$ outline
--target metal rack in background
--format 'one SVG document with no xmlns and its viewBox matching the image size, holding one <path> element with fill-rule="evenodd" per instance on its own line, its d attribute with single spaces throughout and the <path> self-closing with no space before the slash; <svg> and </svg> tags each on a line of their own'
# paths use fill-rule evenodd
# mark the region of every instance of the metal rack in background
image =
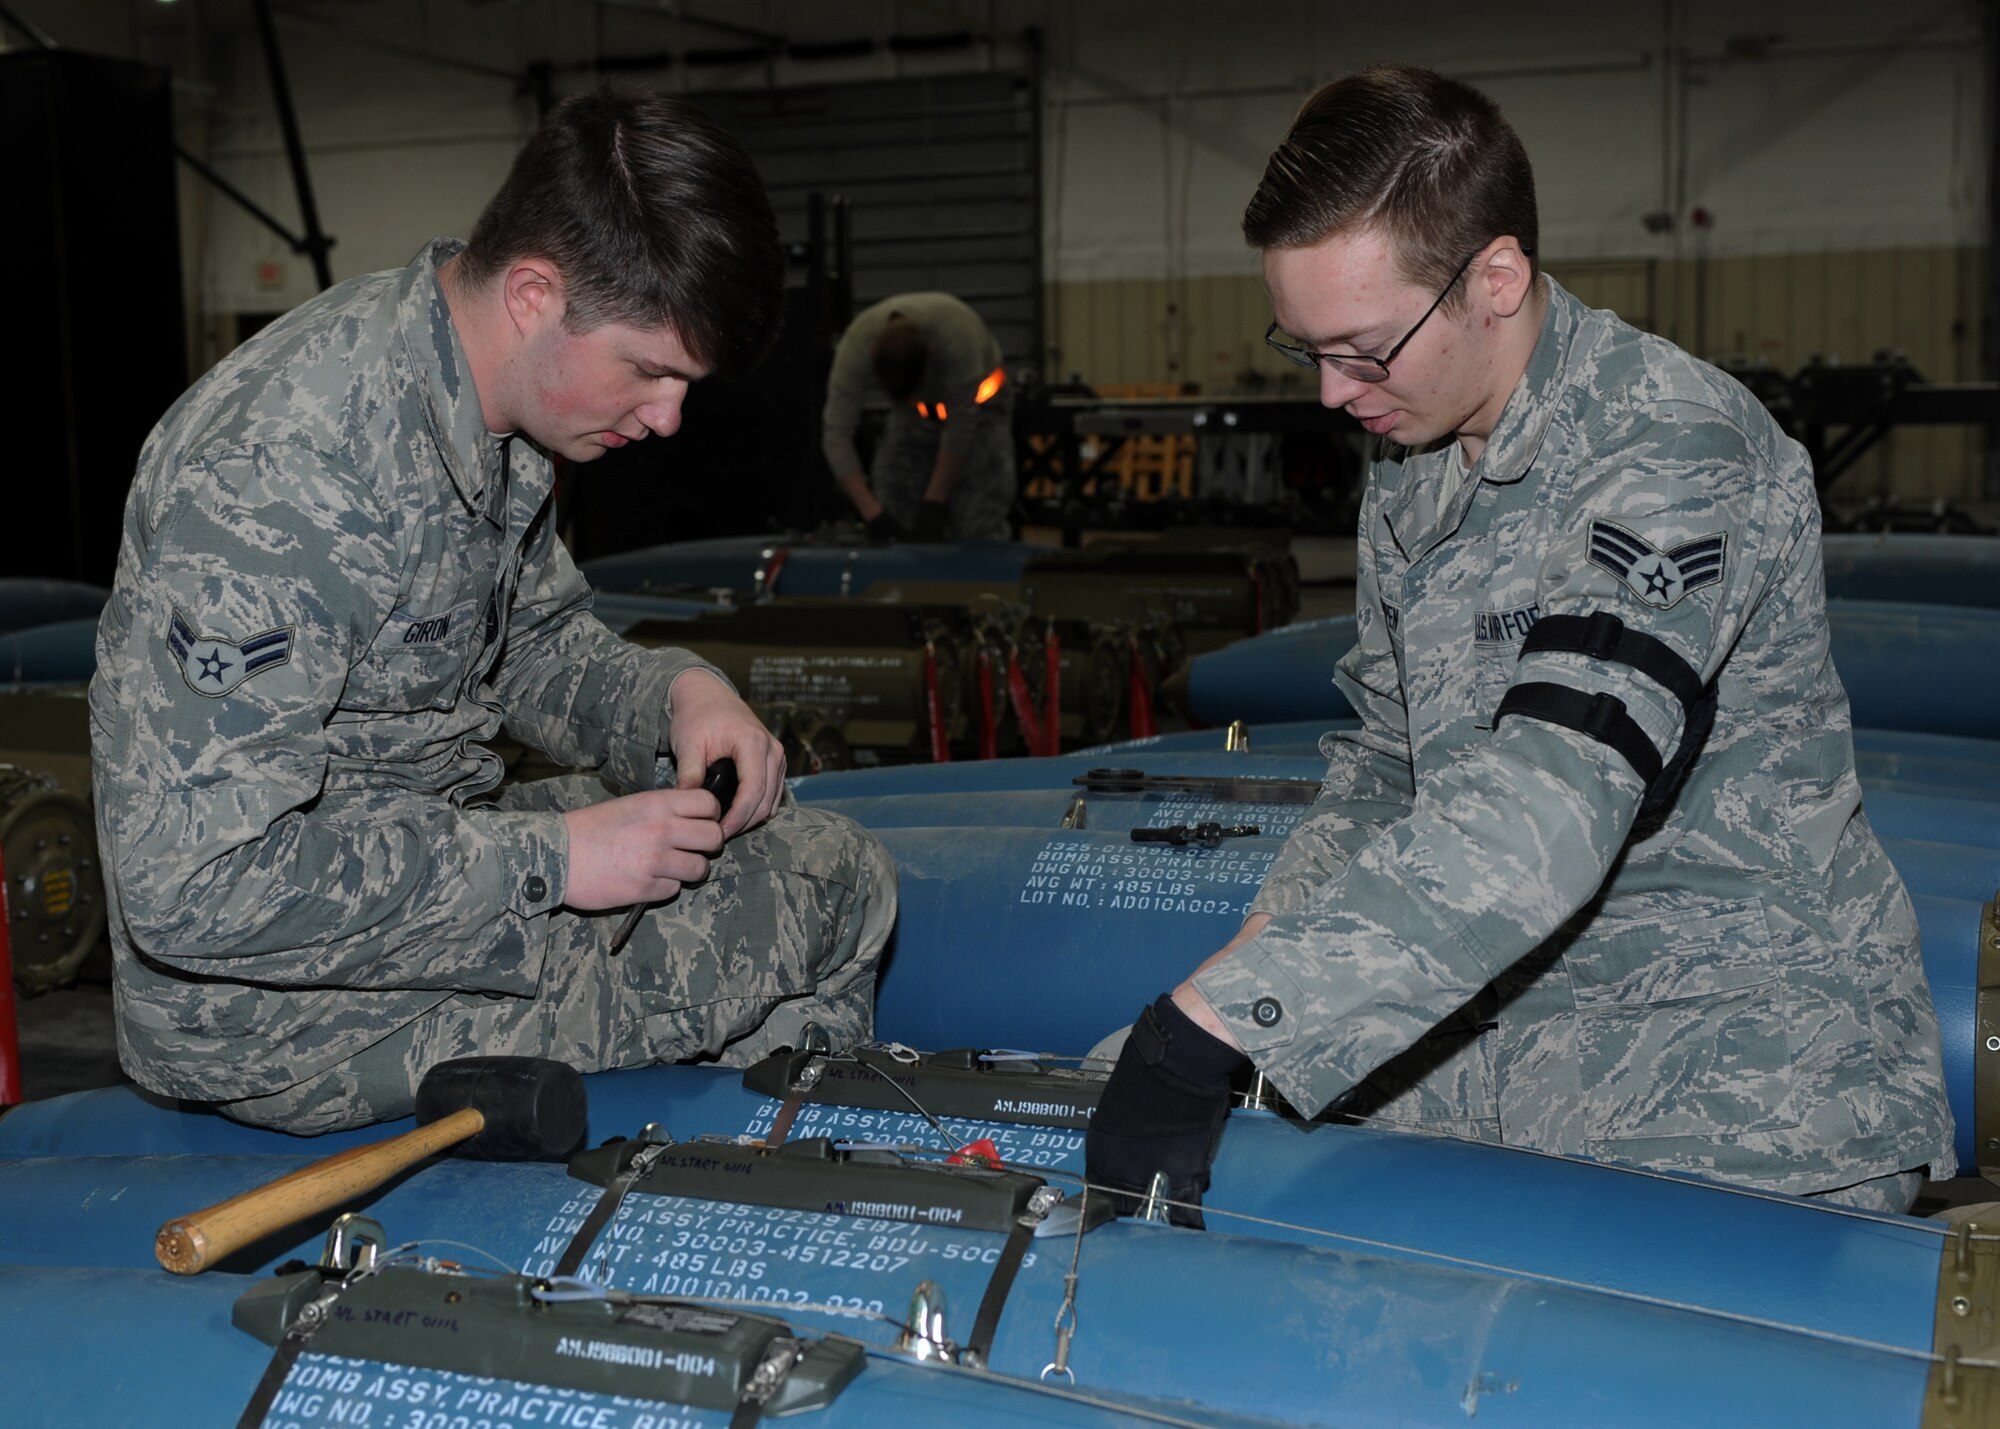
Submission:
<svg viewBox="0 0 2000 1429">
<path fill-rule="evenodd" d="M 1351 531 L 1352 499 L 1358 495 L 1365 454 L 1366 435 L 1346 413 L 1324 409 L 1314 396 L 1102 397 L 1080 385 L 1057 387 L 1028 385 L 1017 398 L 1016 427 L 1024 492 L 1038 484 L 1054 494 L 1022 501 L 1029 523 L 1061 526 L 1068 545 L 1085 526 L 1160 527 L 1198 519 L 1214 524 L 1269 521 L 1278 509 L 1294 530 L 1312 526 L 1312 496 L 1319 496 L 1331 531 Z M 1766 405 L 1783 430 L 1807 448 L 1822 495 L 1897 426 L 1964 425 L 2000 428 L 2000 382 L 1930 383 L 1905 359 L 1886 357 L 1864 364 L 1809 364 L 1790 377 L 1769 366 L 1724 367 Z M 1125 444 L 1164 435 L 1233 439 L 1262 436 L 1324 449 L 1331 480 L 1300 488 L 1290 481 L 1268 501 L 1133 501 L 1108 479 Z M 1918 509 L 1879 503 L 1860 518 L 1878 529 L 1977 531 L 1986 529 L 1965 513 L 1942 504 Z"/>
</svg>

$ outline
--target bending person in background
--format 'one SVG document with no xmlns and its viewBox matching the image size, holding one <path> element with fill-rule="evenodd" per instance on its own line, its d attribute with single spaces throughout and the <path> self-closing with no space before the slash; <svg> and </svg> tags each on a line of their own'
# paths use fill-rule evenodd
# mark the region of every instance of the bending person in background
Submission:
<svg viewBox="0 0 2000 1429">
<path fill-rule="evenodd" d="M 823 414 L 823 451 L 837 482 L 873 536 L 882 540 L 1010 539 L 1018 469 L 1012 433 L 1012 396 L 997 339 L 970 307 L 948 293 L 901 294 L 871 306 L 855 317 L 836 347 Z M 864 468 L 853 439 L 871 384 L 889 397 L 890 413 L 870 471 Z"/>
<path fill-rule="evenodd" d="M 553 532 L 552 456 L 585 464 L 612 448 L 676 430 L 690 382 L 755 363 L 777 327 L 784 264 L 773 214 L 753 166 L 733 140 L 686 102 L 602 91 L 555 106 L 476 225 L 469 243 L 435 239 L 405 268 L 344 281 L 270 326 L 202 378 L 154 429 L 141 455 L 90 694 L 96 808 L 110 894 L 119 1055 L 135 1082 L 259 1125 L 313 1133 L 410 1113 L 416 1081 L 433 1062 L 472 1052 L 547 1055 L 585 1070 L 697 1058 L 742 1062 L 795 1039 L 809 1018 L 843 1046 L 870 1034 L 876 965 L 894 915 L 893 869 L 877 843 L 849 822 L 783 802 L 783 751 L 718 671 L 687 651 L 642 649 L 615 636 L 590 613 L 591 593 Z M 586 774 L 503 787 L 501 731 Z M 727 811 L 699 785 L 709 765 L 732 758 L 741 786 Z M 631 904 L 656 905 L 616 957 L 612 935 Z"/>
<path fill-rule="evenodd" d="M 1533 175 L 1519 140 L 1488 98 L 1436 73 L 1385 65 L 1330 84 L 1307 101 L 1248 206 L 1243 230 L 1262 256 L 1275 319 L 1268 338 L 1380 441 L 1359 514 L 1358 641 L 1336 673 L 1363 726 L 1328 739 L 1329 769 L 1315 810 L 1284 847 L 1237 938 L 1144 1012 L 1126 1042 L 1088 1133 L 1090 1178 L 1136 1191 L 1162 1170 L 1180 1197 L 1199 1197 L 1235 1069 L 1252 1061 L 1301 1113 L 1333 1108 L 1387 1123 L 1896 1211 L 1909 1207 L 1924 1174 L 1955 1170 L 1938 1036 L 1910 900 L 1861 809 L 1846 696 L 1829 658 L 1817 496 L 1808 458 L 1740 384 L 1668 343 L 1585 306 L 1539 269 Z"/>
</svg>

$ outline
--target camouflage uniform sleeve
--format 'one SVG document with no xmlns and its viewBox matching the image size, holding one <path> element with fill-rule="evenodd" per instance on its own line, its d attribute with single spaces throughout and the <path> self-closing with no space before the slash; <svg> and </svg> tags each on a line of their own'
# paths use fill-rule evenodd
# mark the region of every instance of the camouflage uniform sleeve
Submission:
<svg viewBox="0 0 2000 1429">
<path fill-rule="evenodd" d="M 822 416 L 822 451 L 835 477 L 864 469 L 854 440 L 870 375 L 867 337 L 853 324 L 838 342 L 831 366 Z"/>
<path fill-rule="evenodd" d="M 680 675 L 699 669 L 735 689 L 721 671 L 683 649 L 646 649 L 621 639 L 590 613 L 591 591 L 545 517 L 532 534 L 509 617 L 507 640 L 495 680 L 511 734 L 571 767 L 599 769 L 612 788 L 623 794 L 656 787 L 658 755 L 669 746 L 670 688 Z"/>
<path fill-rule="evenodd" d="M 1262 1070 L 1302 1112 L 1316 1113 L 1416 1040 L 1546 940 L 1599 891 L 1632 829 L 1646 785 L 1624 758 L 1600 740 L 1539 718 L 1502 719 L 1489 739 L 1429 778 L 1415 810 L 1367 842 L 1305 908 L 1276 918 L 1258 936 L 1196 977 L 1194 982 Z M 1591 615 L 1605 610 L 1670 647 L 1710 681 L 1807 521 L 1818 519 L 1750 453 L 1740 432 L 1703 407 L 1640 421 L 1597 445 L 1610 454 L 1569 481 L 1569 500 L 1541 568 L 1539 600 L 1543 614 Z M 1615 696 L 1665 759 L 1677 746 L 1684 715 L 1676 698 L 1630 667 L 1577 654 L 1530 654 L 1517 665 L 1512 685 L 1541 680 Z M 1639 598 L 1633 585 L 1590 557 L 1594 538 L 1607 521 L 1663 553 L 1722 536 L 1728 553 L 1712 580 L 1663 607 Z"/>
<path fill-rule="evenodd" d="M 561 901 L 568 842 L 560 814 L 461 808 L 441 796 L 370 778 L 332 755 L 328 729 L 352 666 L 393 610 L 400 558 L 368 484 L 333 458 L 307 448 L 268 443 L 212 455 L 184 473 L 159 511 L 129 519 L 120 595 L 129 618 L 100 658 L 120 673 L 114 707 L 94 710 L 94 775 L 108 841 L 104 859 L 131 942 L 150 958 L 192 971 L 269 984 L 533 993 L 546 943 L 523 930 Z M 254 672 L 230 667 L 253 649 Z"/>
<path fill-rule="evenodd" d="M 1407 708 L 1382 602 L 1375 547 L 1367 534 L 1377 526 L 1369 514 L 1375 504 L 1375 483 L 1371 482 L 1361 518 L 1356 591 L 1357 643 L 1339 662 L 1334 679 L 1362 719 L 1360 730 L 1335 732 L 1323 737 L 1320 747 L 1330 762 L 1314 807 L 1283 846 L 1248 913 L 1296 913 L 1346 867 L 1355 852 L 1384 828 L 1409 812 L 1414 800 Z"/>
</svg>

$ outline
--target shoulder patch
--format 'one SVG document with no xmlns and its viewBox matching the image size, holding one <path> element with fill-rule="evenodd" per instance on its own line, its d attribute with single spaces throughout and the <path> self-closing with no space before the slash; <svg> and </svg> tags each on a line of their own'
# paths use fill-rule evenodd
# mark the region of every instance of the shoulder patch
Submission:
<svg viewBox="0 0 2000 1429">
<path fill-rule="evenodd" d="M 1663 609 L 1669 608 L 1690 592 L 1720 581 L 1725 567 L 1726 533 L 1704 536 L 1663 551 L 1636 534 L 1608 521 L 1594 520 L 1589 525 L 1588 561 L 1619 577 L 1635 595 L 1648 604 Z"/>
<path fill-rule="evenodd" d="M 289 625 L 268 630 L 238 643 L 213 636 L 196 634 L 184 616 L 175 609 L 169 623 L 166 642 L 178 661 L 185 681 L 192 691 L 210 699 L 227 694 L 252 676 L 291 660 L 295 628 Z"/>
</svg>

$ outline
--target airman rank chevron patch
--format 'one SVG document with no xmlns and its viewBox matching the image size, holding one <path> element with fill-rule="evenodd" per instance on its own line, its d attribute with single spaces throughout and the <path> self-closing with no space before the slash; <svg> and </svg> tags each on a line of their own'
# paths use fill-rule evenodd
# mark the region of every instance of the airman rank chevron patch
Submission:
<svg viewBox="0 0 2000 1429">
<path fill-rule="evenodd" d="M 1590 524 L 1588 561 L 1618 576 L 1642 601 L 1662 609 L 1670 608 L 1689 592 L 1720 581 L 1724 570 L 1726 534 L 1708 535 L 1663 551 L 1641 537 L 1613 523 L 1594 519 Z"/>
<path fill-rule="evenodd" d="M 290 661 L 294 640 L 294 627 L 277 627 L 236 644 L 213 636 L 198 636 L 178 610 L 173 611 L 166 641 L 179 662 L 185 682 L 194 693 L 211 698 L 224 696 L 255 674 Z"/>
</svg>

